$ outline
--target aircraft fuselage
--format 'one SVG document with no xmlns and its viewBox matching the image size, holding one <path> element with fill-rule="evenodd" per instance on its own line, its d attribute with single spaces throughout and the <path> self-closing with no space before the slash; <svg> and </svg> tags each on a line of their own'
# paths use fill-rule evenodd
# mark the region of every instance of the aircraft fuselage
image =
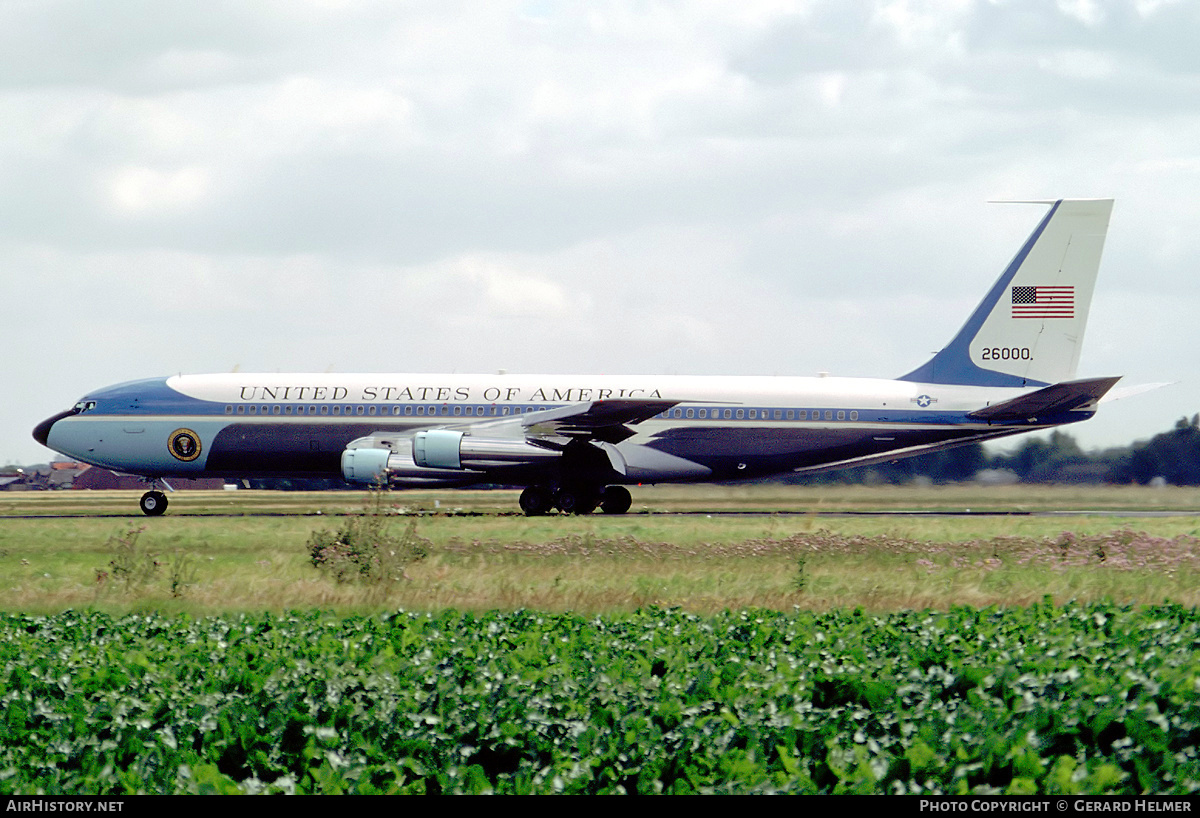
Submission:
<svg viewBox="0 0 1200 818">
<path fill-rule="evenodd" d="M 638 466 L 630 473 L 605 475 L 605 482 L 620 483 L 748 478 L 793 471 L 834 468 L 916 448 L 921 451 L 1087 419 L 1094 411 L 1071 411 L 1033 420 L 990 422 L 970 419 L 968 413 L 1036 390 L 978 387 L 858 378 L 630 376 L 623 377 L 407 375 L 229 375 L 183 375 L 125 383 L 89 394 L 79 401 L 81 411 L 58 418 L 38 435 L 48 447 L 91 464 L 152 477 L 341 477 L 341 455 L 353 441 L 370 436 L 401 437 L 426 428 L 464 428 L 521 415 L 536 419 L 535 413 L 582 402 L 621 399 L 664 401 L 675 404 L 631 427 L 635 434 L 612 444 Z M 517 464 L 509 476 L 514 484 L 537 483 L 550 466 Z M 447 482 L 496 481 L 495 473 L 441 476 Z"/>
</svg>

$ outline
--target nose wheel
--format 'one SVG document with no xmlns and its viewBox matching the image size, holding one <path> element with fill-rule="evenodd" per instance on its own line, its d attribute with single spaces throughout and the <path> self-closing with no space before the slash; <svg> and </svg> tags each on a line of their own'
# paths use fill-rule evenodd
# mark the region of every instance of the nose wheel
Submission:
<svg viewBox="0 0 1200 818">
<path fill-rule="evenodd" d="M 156 490 L 151 490 L 142 495 L 139 504 L 142 512 L 148 516 L 159 516 L 164 513 L 168 505 L 167 498 L 163 492 Z"/>
</svg>

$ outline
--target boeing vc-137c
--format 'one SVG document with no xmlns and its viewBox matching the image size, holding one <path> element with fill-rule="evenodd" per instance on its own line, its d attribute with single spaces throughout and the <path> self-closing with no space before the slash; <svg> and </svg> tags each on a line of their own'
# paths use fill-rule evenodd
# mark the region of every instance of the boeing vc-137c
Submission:
<svg viewBox="0 0 1200 818">
<path fill-rule="evenodd" d="M 632 505 L 629 484 L 747 479 L 789 472 L 811 472 L 869 464 L 1087 419 L 1118 378 L 1073 380 L 1113 201 L 1109 200 L 1046 201 L 1049 211 L 951 342 L 922 366 L 895 380 L 825 377 L 461 375 L 401 374 L 245 374 L 185 375 L 136 381 L 99 390 L 34 428 L 34 438 L 50 448 L 84 462 L 149 478 L 150 490 L 141 499 L 142 511 L 161 515 L 167 500 L 156 484 L 172 477 L 341 477 L 352 483 L 431 487 L 485 483 L 524 486 L 519 505 L 530 516 L 551 511 L 624 513 Z"/>
</svg>

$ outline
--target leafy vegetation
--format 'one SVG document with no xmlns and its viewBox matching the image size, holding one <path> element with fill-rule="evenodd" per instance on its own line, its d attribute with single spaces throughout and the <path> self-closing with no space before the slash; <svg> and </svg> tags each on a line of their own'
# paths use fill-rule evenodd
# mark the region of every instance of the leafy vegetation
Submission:
<svg viewBox="0 0 1200 818">
<path fill-rule="evenodd" d="M 307 545 L 312 565 L 332 575 L 338 583 L 357 582 L 378 586 L 385 586 L 409 578 L 405 571 L 406 566 L 427 556 L 431 543 L 416 533 L 417 519 L 410 517 L 402 534 L 395 534 L 392 529 L 393 518 L 384 501 L 386 492 L 373 490 L 368 496 L 362 513 L 345 516 L 337 531 L 326 529 L 315 531 L 310 535 Z"/>
<path fill-rule="evenodd" d="M 100 597 L 111 587 L 116 587 L 126 598 L 139 593 L 153 580 L 159 577 L 165 566 L 170 594 L 175 600 L 183 597 L 187 589 L 196 583 L 196 567 L 191 555 L 177 549 L 169 559 L 147 548 L 141 537 L 145 530 L 145 525 L 133 525 L 109 537 L 107 546 L 111 557 L 106 568 L 96 568 L 95 573 L 96 597 Z"/>
<path fill-rule="evenodd" d="M 532 613 L 409 613 L 340 619 L 316 613 L 200 618 L 68 612 L 50 617 L 0 616 L 0 790 L 5 793 L 346 792 L 841 792 L 1186 793 L 1200 789 L 1200 613 L 1178 606 L 1133 607 L 1039 603 L 1025 608 L 867 614 L 860 609 L 824 613 L 747 610 L 702 617 L 662 608 L 608 616 Z"/>
</svg>

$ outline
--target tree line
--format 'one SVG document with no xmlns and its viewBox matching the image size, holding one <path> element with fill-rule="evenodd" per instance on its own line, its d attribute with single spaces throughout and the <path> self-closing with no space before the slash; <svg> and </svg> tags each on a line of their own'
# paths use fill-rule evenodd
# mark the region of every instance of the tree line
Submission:
<svg viewBox="0 0 1200 818">
<path fill-rule="evenodd" d="M 1056 430 L 1046 439 L 1029 437 L 1012 453 L 989 454 L 982 444 L 974 443 L 926 455 L 821 475 L 791 478 L 791 482 L 902 483 L 923 479 L 938 483 L 966 481 L 986 475 L 998 481 L 1008 480 L 1029 483 L 1076 483 L 1147 484 L 1159 478 L 1172 485 L 1200 485 L 1200 413 L 1189 419 L 1182 416 L 1170 430 L 1127 446 L 1084 453 L 1070 434 Z"/>
</svg>

